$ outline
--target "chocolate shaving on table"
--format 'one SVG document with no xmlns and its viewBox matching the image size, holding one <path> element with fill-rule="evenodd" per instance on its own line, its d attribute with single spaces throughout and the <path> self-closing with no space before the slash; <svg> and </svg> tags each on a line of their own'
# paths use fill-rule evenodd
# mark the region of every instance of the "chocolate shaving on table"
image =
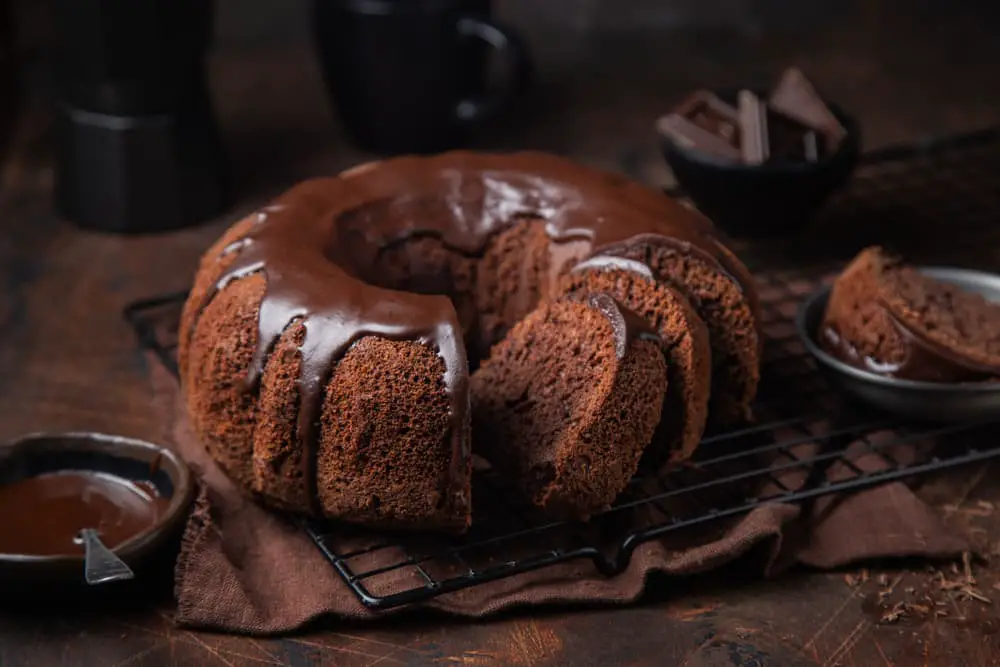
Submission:
<svg viewBox="0 0 1000 667">
<path fill-rule="evenodd" d="M 683 148 L 727 159 L 740 160 L 741 156 L 740 150 L 733 144 L 721 137 L 697 125 L 690 120 L 676 113 L 672 113 L 660 119 L 656 125 L 660 133 L 670 138 Z"/>
<path fill-rule="evenodd" d="M 766 108 L 758 96 L 748 90 L 741 90 L 738 95 L 740 130 L 740 142 L 742 159 L 746 164 L 755 165 L 761 164 L 768 160 L 770 148 L 770 142 L 768 136 L 768 122 Z"/>
<path fill-rule="evenodd" d="M 768 101 L 769 106 L 775 111 L 795 120 L 825 136 L 830 150 L 836 147 L 846 135 L 846 131 L 836 117 L 801 71 L 796 68 L 789 68 L 783 74 L 778 84 L 772 92 Z"/>
</svg>

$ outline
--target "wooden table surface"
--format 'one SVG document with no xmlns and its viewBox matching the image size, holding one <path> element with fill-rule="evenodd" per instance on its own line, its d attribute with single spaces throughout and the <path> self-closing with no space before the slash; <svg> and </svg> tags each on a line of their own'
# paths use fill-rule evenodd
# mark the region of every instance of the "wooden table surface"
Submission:
<svg viewBox="0 0 1000 667">
<path fill-rule="evenodd" d="M 416 614 L 376 624 L 327 623 L 290 639 L 251 639 L 180 630 L 172 626 L 170 597 L 129 610 L 51 611 L 40 616 L 8 609 L 0 612 L 0 665 L 383 665 L 406 664 L 615 665 L 1000 665 L 1000 557 L 970 564 L 982 600 L 939 588 L 925 562 L 871 564 L 867 581 L 860 570 L 834 573 L 794 572 L 774 581 L 756 581 L 729 574 L 683 582 L 656 581 L 647 600 L 631 607 L 526 611 L 482 623 Z M 199 253 L 240 213 L 303 176 L 336 170 L 369 157 L 350 149 L 332 118 L 306 41 L 295 31 L 269 40 L 235 39 L 219 46 L 212 60 L 213 89 L 231 153 L 238 203 L 227 216 L 196 229 L 138 239 L 80 232 L 53 214 L 51 123 L 45 100 L 30 94 L 5 155 L 0 179 L 0 438 L 37 430 L 90 429 L 156 439 L 167 431 L 151 404 L 150 370 L 119 312 L 132 299 L 186 287 Z M 517 116 L 481 146 L 546 148 L 662 184 L 667 177 L 657 157 L 651 122 L 684 92 L 698 86 L 767 82 L 786 64 L 800 64 L 834 98 L 862 119 L 868 146 L 981 127 L 1000 121 L 1000 90 L 995 86 L 1000 48 L 996 10 L 967 3 L 946 10 L 944 2 L 865 2 L 863 10 L 845 5 L 791 31 L 702 31 L 673 34 L 630 28 L 561 33 L 552 24 L 527 31 L 539 57 L 539 88 L 518 109 Z M 987 467 L 931 481 L 922 491 L 952 523 L 964 527 L 988 557 L 1000 540 L 1000 485 Z M 886 618 L 882 601 L 910 601 L 928 608 Z M 938 564 L 949 580 L 958 575 Z"/>
</svg>

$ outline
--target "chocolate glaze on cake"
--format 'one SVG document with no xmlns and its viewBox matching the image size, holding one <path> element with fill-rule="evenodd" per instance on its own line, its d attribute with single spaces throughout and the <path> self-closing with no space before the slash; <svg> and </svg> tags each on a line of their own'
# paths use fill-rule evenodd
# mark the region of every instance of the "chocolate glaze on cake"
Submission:
<svg viewBox="0 0 1000 667">
<path fill-rule="evenodd" d="M 570 272 L 573 273 L 580 273 L 590 270 L 618 270 L 627 271 L 651 280 L 655 279 L 652 271 L 649 266 L 636 260 L 610 255 L 598 255 L 577 263 Z"/>
<path fill-rule="evenodd" d="M 637 340 L 645 340 L 653 342 L 659 345 L 662 341 L 657 333 L 650 328 L 649 324 L 630 310 L 621 306 L 607 293 L 587 294 L 586 303 L 599 312 L 608 320 L 611 325 L 615 340 L 616 355 L 619 360 L 624 358 L 631 344 Z"/>
<path fill-rule="evenodd" d="M 291 327 L 301 327 L 301 364 L 296 383 L 299 396 L 294 435 L 302 452 L 300 473 L 314 514 L 321 510 L 316 505 L 316 454 L 325 388 L 338 364 L 363 338 L 379 337 L 393 341 L 414 341 L 435 350 L 444 363 L 443 385 L 448 397 L 454 487 L 467 486 L 469 464 L 468 367 L 463 328 L 453 304 L 446 296 L 388 289 L 366 280 L 372 267 L 358 257 L 385 253 L 398 246 L 428 240 L 461 257 L 479 257 L 492 239 L 525 220 L 539 221 L 548 240 L 549 283 L 579 260 L 599 253 L 658 245 L 709 268 L 757 313 L 757 298 L 748 272 L 715 237 L 712 225 L 689 207 L 621 177 L 589 169 L 564 159 L 539 153 L 489 154 L 454 152 L 432 157 L 400 157 L 352 171 L 351 176 L 307 180 L 231 231 L 222 250 L 204 259 L 200 276 L 213 276 L 211 285 L 192 291 L 181 332 L 182 379 L 192 374 L 185 368 L 202 315 L 231 284 L 261 276 L 264 282 L 253 354 L 244 381 L 248 396 L 257 392 L 272 350 Z M 752 324 L 742 334 L 759 344 Z"/>
<path fill-rule="evenodd" d="M 270 350 L 287 327 L 296 319 L 302 319 L 307 333 L 301 346 L 302 368 L 298 382 L 300 397 L 297 432 L 307 454 L 302 457 L 303 478 L 308 486 L 315 483 L 315 433 L 320 417 L 322 390 L 330 378 L 334 366 L 352 344 L 368 334 L 395 340 L 419 340 L 438 350 L 446 365 L 445 384 L 451 403 L 454 474 L 461 477 L 470 455 L 464 426 L 467 422 L 467 375 L 465 351 L 453 308 L 447 298 L 382 289 L 353 278 L 341 266 L 330 261 L 321 250 L 329 243 L 336 243 L 336 238 L 318 227 L 297 226 L 303 237 L 290 237 L 281 219 L 293 220 L 294 205 L 285 203 L 257 214 L 257 230 L 226 248 L 239 256 L 207 294 L 200 309 L 231 281 L 263 270 L 267 276 L 267 291 L 260 307 L 258 343 L 246 379 L 247 391 L 256 391 Z M 310 500 L 316 502 L 315 488 L 308 490 Z"/>
</svg>

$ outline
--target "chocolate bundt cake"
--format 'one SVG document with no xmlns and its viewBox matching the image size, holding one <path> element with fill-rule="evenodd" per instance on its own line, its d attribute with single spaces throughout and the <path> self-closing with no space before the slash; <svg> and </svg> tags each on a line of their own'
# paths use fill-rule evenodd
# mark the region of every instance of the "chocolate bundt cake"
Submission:
<svg viewBox="0 0 1000 667">
<path fill-rule="evenodd" d="M 582 261 L 599 256 L 622 256 L 650 268 L 653 278 L 684 296 L 708 327 L 711 344 L 712 420 L 747 417 L 759 371 L 755 289 L 746 268 L 715 238 L 712 225 L 691 208 L 629 180 L 543 153 L 485 154 L 454 152 L 432 157 L 401 157 L 357 167 L 339 176 L 306 181 L 232 227 L 204 255 L 182 317 L 178 358 L 190 418 L 208 451 L 240 486 L 270 506 L 371 525 L 463 530 L 470 520 L 470 461 L 469 372 L 515 324 L 557 293 L 563 278 Z M 697 417 L 688 428 L 698 432 Z"/>
<path fill-rule="evenodd" d="M 964 291 L 958 286 L 933 279 L 876 246 L 862 251 L 834 281 L 820 333 L 820 342 L 827 351 L 849 364 L 879 374 L 906 379 L 942 382 L 980 381 L 1000 376 L 1000 304 L 991 303 L 980 295 Z"/>
<path fill-rule="evenodd" d="M 642 317 L 659 336 L 667 362 L 668 382 L 662 412 L 663 416 L 655 434 L 643 457 L 643 468 L 658 470 L 678 460 L 688 458 L 698 445 L 705 428 L 711 391 L 711 350 L 707 327 L 684 297 L 666 284 L 656 281 L 648 266 L 638 261 L 606 256 L 600 256 L 580 263 L 563 279 L 559 292 L 569 294 L 605 292 Z"/>
<path fill-rule="evenodd" d="M 565 299 L 544 304 L 513 327 L 471 379 L 474 441 L 478 452 L 515 483 L 532 502 L 556 516 L 581 520 L 608 506 L 630 481 L 659 421 L 668 376 L 659 338 L 638 315 L 634 314 L 603 292 L 575 299 Z"/>
</svg>

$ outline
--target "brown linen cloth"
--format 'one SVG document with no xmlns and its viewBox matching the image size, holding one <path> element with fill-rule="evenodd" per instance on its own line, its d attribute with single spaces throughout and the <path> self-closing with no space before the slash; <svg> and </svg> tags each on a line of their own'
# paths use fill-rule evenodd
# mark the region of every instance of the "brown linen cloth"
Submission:
<svg viewBox="0 0 1000 667">
<path fill-rule="evenodd" d="M 911 555 L 947 558 L 968 549 L 965 540 L 952 534 L 929 508 L 902 484 L 896 483 L 840 498 L 824 498 L 814 504 L 809 517 L 802 517 L 799 506 L 777 504 L 760 507 L 698 546 L 679 548 L 655 540 L 637 547 L 626 571 L 612 578 L 600 574 L 589 560 L 561 564 L 444 595 L 425 603 L 424 607 L 475 618 L 515 606 L 581 602 L 627 603 L 640 597 L 652 572 L 678 575 L 698 573 L 717 568 L 752 551 L 763 556 L 764 574 L 772 574 L 797 562 L 826 569 L 862 559 Z M 185 626 L 250 634 L 290 633 L 323 614 L 362 619 L 376 616 L 356 599 L 304 532 L 244 498 L 205 453 L 184 416 L 176 380 L 157 364 L 153 364 L 155 397 L 174 426 L 170 439 L 201 478 L 201 491 L 186 529 L 176 572 L 177 622 Z M 374 552 L 358 567 L 375 568 L 398 556 L 389 550 Z M 880 466 L 879 459 L 871 454 L 857 458 L 854 463 L 865 469 Z M 416 573 L 399 571 L 397 582 L 412 584 Z M 827 476 L 849 474 L 835 466 Z M 353 538 L 345 537 L 341 546 L 348 548 Z"/>
</svg>

